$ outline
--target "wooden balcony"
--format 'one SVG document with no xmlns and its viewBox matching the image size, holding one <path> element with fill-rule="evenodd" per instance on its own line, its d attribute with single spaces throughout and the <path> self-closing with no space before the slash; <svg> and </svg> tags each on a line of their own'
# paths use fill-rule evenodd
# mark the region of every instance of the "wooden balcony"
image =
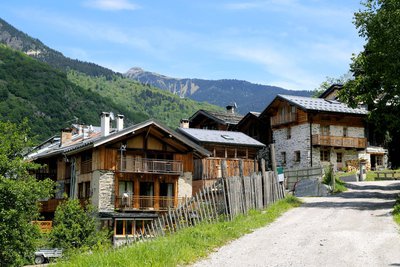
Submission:
<svg viewBox="0 0 400 267">
<path fill-rule="evenodd" d="M 172 197 L 158 196 L 137 196 L 130 194 L 124 194 L 124 196 L 116 196 L 115 203 L 115 208 L 126 211 L 142 210 L 153 211 L 168 211 L 169 209 L 173 209 L 183 202 L 183 198 Z"/>
<path fill-rule="evenodd" d="M 50 199 L 46 201 L 39 201 L 39 202 L 41 205 L 40 212 L 45 213 L 50 212 L 50 213 L 55 211 L 57 207 L 64 199 Z"/>
<path fill-rule="evenodd" d="M 296 121 L 297 119 L 297 113 L 290 112 L 292 113 L 287 113 L 283 115 L 283 116 L 279 114 L 272 117 L 271 118 L 271 127 L 276 126 L 291 123 Z"/>
<path fill-rule="evenodd" d="M 321 146 L 341 147 L 346 148 L 350 148 L 363 149 L 367 147 L 367 139 L 365 138 L 348 137 L 330 136 L 316 135 L 312 135 L 312 145 Z"/>
<path fill-rule="evenodd" d="M 183 165 L 182 161 L 168 160 L 158 160 L 142 158 L 128 158 L 123 159 L 119 166 L 119 171 L 122 172 L 145 173 L 169 174 L 176 174 L 178 175 L 183 173 Z"/>
<path fill-rule="evenodd" d="M 258 166 L 257 162 L 253 159 L 240 159 L 220 158 L 197 159 L 194 160 L 194 171 L 193 180 L 205 179 L 203 180 L 211 179 L 215 179 L 220 178 L 224 174 L 222 169 L 223 161 L 225 161 L 226 165 L 226 176 L 229 177 L 235 176 L 239 176 L 241 171 L 240 168 L 240 161 L 243 161 L 242 170 L 244 176 L 250 176 L 253 172 L 258 171 Z"/>
</svg>

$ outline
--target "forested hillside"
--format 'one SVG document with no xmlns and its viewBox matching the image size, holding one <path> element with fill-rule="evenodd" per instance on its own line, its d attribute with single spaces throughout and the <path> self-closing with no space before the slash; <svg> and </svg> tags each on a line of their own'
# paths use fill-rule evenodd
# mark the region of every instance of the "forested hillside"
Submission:
<svg viewBox="0 0 400 267">
<path fill-rule="evenodd" d="M 25 118 L 29 119 L 33 134 L 37 135 L 36 141 L 41 140 L 58 133 L 61 128 L 66 127 L 77 118 L 83 123 L 95 125 L 99 125 L 99 114 L 103 111 L 125 114 L 127 125 L 145 120 L 149 118 L 155 118 L 173 128 L 177 127 L 181 118 L 188 117 L 199 109 L 217 110 L 221 108 L 205 103 L 200 103 L 187 99 L 182 99 L 173 94 L 149 87 L 117 75 L 109 77 L 102 76 L 98 77 L 89 76 L 72 70 L 67 73 L 55 69 L 48 65 L 0 44 L 0 120 L 5 121 L 20 122 Z"/>
<path fill-rule="evenodd" d="M 142 121 L 148 118 L 147 115 L 138 111 L 130 111 L 122 105 L 118 105 L 113 101 L 96 93 L 85 90 L 81 87 L 69 81 L 66 74 L 27 56 L 22 53 L 15 51 L 0 44 L 0 120 L 19 123 L 25 118 L 29 119 L 31 128 L 33 132 L 37 136 L 36 140 L 41 140 L 59 132 L 60 128 L 68 126 L 77 117 L 79 121 L 88 124 L 99 125 L 99 114 L 103 111 L 112 111 L 117 113 L 121 113 L 126 115 L 128 122 L 134 122 Z"/>
<path fill-rule="evenodd" d="M 91 76 L 103 76 L 110 78 L 115 75 L 119 75 L 109 69 L 103 67 L 96 64 L 68 58 L 61 53 L 45 45 L 39 40 L 33 38 L 12 26 L 0 18 L 0 42 L 16 50 L 27 53 L 31 56 L 56 68 L 65 71 L 69 69 L 73 69 Z"/>
<path fill-rule="evenodd" d="M 132 112 L 138 112 L 145 113 L 148 117 L 153 118 L 165 123 L 172 128 L 178 127 L 180 119 L 187 118 L 200 109 L 213 110 L 223 110 L 223 108 L 206 103 L 197 102 L 193 100 L 180 97 L 171 93 L 152 87 L 143 85 L 138 82 L 118 76 L 114 76 L 111 80 L 104 77 L 91 77 L 76 71 L 68 71 L 68 79 L 80 86 L 90 91 L 112 99 L 121 106 Z"/>
</svg>

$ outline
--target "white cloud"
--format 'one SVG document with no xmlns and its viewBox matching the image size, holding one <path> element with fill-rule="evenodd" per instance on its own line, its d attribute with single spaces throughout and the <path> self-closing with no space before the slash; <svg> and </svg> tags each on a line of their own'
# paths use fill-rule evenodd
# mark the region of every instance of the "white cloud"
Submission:
<svg viewBox="0 0 400 267">
<path fill-rule="evenodd" d="M 121 10 L 135 10 L 140 8 L 139 5 L 132 3 L 127 0 L 88 0 L 83 3 L 84 6 L 97 9 L 106 10 L 110 10 L 114 11 Z"/>
</svg>

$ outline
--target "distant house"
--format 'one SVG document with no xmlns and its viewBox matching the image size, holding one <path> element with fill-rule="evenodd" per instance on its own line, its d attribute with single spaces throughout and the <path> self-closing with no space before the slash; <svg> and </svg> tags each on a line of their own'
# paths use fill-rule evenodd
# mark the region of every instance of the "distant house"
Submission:
<svg viewBox="0 0 400 267">
<path fill-rule="evenodd" d="M 176 130 L 205 149 L 209 151 L 211 155 L 205 158 L 200 158 L 194 159 L 193 188 L 195 194 L 199 189 L 212 183 L 218 178 L 223 177 L 229 177 L 242 175 L 249 176 L 254 172 L 258 171 L 258 167 L 257 154 L 259 150 L 265 147 L 265 145 L 241 132 L 187 128 L 182 127 Z"/>
<path fill-rule="evenodd" d="M 116 128 L 110 128 L 110 113 L 102 112 L 101 117 L 101 127 L 75 125 L 62 131 L 61 137 L 54 137 L 47 140 L 28 155 L 29 159 L 45 166 L 35 174 L 38 180 L 48 177 L 57 182 L 59 190 L 54 198 L 42 202 L 42 215 L 49 219 L 53 218 L 55 209 L 64 198 L 65 193 L 69 198 L 78 199 L 83 203 L 89 200 L 98 210 L 102 225 L 113 228 L 115 244 L 133 235 L 161 213 L 169 209 L 177 207 L 184 198 L 192 196 L 192 182 L 194 167 L 194 160 L 210 156 L 210 152 L 191 141 L 186 137 L 168 128 L 157 122 L 151 120 L 124 128 L 123 123 L 123 116 L 117 116 Z"/>
<path fill-rule="evenodd" d="M 369 167 L 373 169 L 387 167 L 387 151 L 380 147 L 370 147 L 366 135 L 366 117 L 368 112 L 365 107 L 351 108 L 337 100 L 335 95 L 337 88 L 333 87 L 323 94 L 326 98 L 316 98 L 282 95 L 278 95 L 266 108 L 260 116 L 264 118 L 269 118 L 278 164 L 287 168 L 302 168 L 306 167 L 333 164 L 336 170 L 340 170 L 355 166 L 360 158 L 367 160 Z"/>
<path fill-rule="evenodd" d="M 257 112 L 249 112 L 238 122 L 234 129 L 238 131 L 242 132 L 266 145 L 272 143 L 272 133 L 269 119 L 267 119 L 260 117 L 261 113 Z"/>
<path fill-rule="evenodd" d="M 226 112 L 218 112 L 212 111 L 200 110 L 195 113 L 190 117 L 188 122 L 191 128 L 207 129 L 212 130 L 218 130 L 231 131 L 243 117 L 243 116 L 236 113 L 235 109 L 235 105 L 228 105 L 226 108 Z"/>
</svg>

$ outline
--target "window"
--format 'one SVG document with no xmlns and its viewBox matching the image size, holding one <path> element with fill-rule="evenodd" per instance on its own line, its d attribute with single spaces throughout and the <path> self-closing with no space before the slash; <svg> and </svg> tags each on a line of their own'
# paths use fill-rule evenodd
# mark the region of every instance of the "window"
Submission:
<svg viewBox="0 0 400 267">
<path fill-rule="evenodd" d="M 376 165 L 381 166 L 383 165 L 383 156 L 376 156 Z"/>
<path fill-rule="evenodd" d="M 343 154 L 341 153 L 337 153 L 337 163 L 342 163 Z"/>
<path fill-rule="evenodd" d="M 81 159 L 81 173 L 88 173 L 92 171 L 92 155 L 91 150 L 90 152 L 86 152 L 82 154 Z"/>
<path fill-rule="evenodd" d="M 301 160 L 301 155 L 300 151 L 296 151 L 294 152 L 295 154 L 294 153 L 295 159 L 294 157 L 295 162 L 300 162 Z"/>
<path fill-rule="evenodd" d="M 287 130 L 287 139 L 291 139 L 291 127 L 288 127 Z"/>
<path fill-rule="evenodd" d="M 116 220 L 115 223 L 116 227 L 115 225 L 115 235 L 124 235 L 124 221 L 122 220 Z"/>
<path fill-rule="evenodd" d="M 282 165 L 286 165 L 286 152 L 281 152 L 281 163 Z"/>
<path fill-rule="evenodd" d="M 348 128 L 347 127 L 343 127 L 343 137 L 347 137 L 348 135 Z"/>
<path fill-rule="evenodd" d="M 84 197 L 87 198 L 91 197 L 90 196 L 90 182 L 86 182 L 84 183 L 85 187 L 85 193 Z"/>
<path fill-rule="evenodd" d="M 124 192 L 125 193 L 132 194 L 133 192 L 133 182 L 131 181 L 119 181 L 119 185 L 118 183 L 119 189 L 119 196 L 122 196 Z"/>
<path fill-rule="evenodd" d="M 324 136 L 329 136 L 330 134 L 330 129 L 329 125 L 325 126 L 321 125 L 320 128 L 320 134 Z"/>
<path fill-rule="evenodd" d="M 320 152 L 320 161 L 328 161 L 329 163 L 330 159 L 330 153 L 328 149 L 321 149 Z"/>
<path fill-rule="evenodd" d="M 81 199 L 83 198 L 83 191 L 84 193 L 83 188 L 83 183 L 78 183 L 78 198 Z"/>
</svg>

